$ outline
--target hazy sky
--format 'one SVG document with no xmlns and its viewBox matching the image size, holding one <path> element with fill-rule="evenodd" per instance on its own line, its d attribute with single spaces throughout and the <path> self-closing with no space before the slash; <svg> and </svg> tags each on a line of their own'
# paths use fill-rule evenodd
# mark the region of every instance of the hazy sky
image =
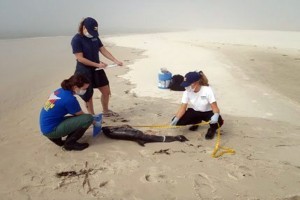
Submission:
<svg viewBox="0 0 300 200">
<path fill-rule="evenodd" d="M 90 16 L 95 18 L 99 22 L 101 34 L 152 31 L 162 31 L 188 29 L 210 28 L 251 29 L 267 29 L 300 31 L 300 0 L 0 0 L 0 38 L 63 35 L 72 35 L 76 33 L 79 21 L 84 17 Z"/>
</svg>

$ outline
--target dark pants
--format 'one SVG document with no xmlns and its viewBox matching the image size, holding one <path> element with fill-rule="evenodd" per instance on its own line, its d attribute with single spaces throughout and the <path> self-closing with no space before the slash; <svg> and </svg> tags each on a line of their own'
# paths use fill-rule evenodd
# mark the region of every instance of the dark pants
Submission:
<svg viewBox="0 0 300 200">
<path fill-rule="evenodd" d="M 89 114 L 81 114 L 83 115 L 75 116 L 69 116 L 65 117 L 65 120 L 58 125 L 55 129 L 55 130 L 47 134 L 45 134 L 45 136 L 52 139 L 59 138 L 66 136 L 75 131 L 79 128 L 87 128 L 92 124 L 93 120 L 93 116 Z"/>
<path fill-rule="evenodd" d="M 203 121 L 209 121 L 214 114 L 212 111 L 203 112 L 199 111 L 195 111 L 194 109 L 190 108 L 188 108 L 184 115 L 180 118 L 176 125 L 191 125 L 195 124 L 200 123 Z M 220 114 L 218 121 L 218 123 L 214 124 L 210 124 L 210 127 L 214 130 L 218 129 L 218 125 L 219 124 L 220 128 L 223 124 L 223 120 Z"/>
</svg>

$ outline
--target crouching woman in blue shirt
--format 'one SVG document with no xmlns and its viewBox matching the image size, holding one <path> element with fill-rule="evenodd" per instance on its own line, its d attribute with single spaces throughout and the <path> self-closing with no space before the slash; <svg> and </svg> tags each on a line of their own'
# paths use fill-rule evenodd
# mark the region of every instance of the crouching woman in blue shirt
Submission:
<svg viewBox="0 0 300 200">
<path fill-rule="evenodd" d="M 186 87 L 182 97 L 182 103 L 176 115 L 172 120 L 171 125 L 191 125 L 190 130 L 193 131 L 197 130 L 198 125 L 193 125 L 199 123 L 203 121 L 209 121 L 210 127 L 207 132 L 205 136 L 206 139 L 213 139 L 214 136 L 218 127 L 223 125 L 223 120 L 220 113 L 214 94 L 211 88 L 208 84 L 208 81 L 205 75 L 201 72 L 190 72 L 185 75 L 185 80 L 181 84 L 181 86 Z"/>
<path fill-rule="evenodd" d="M 52 93 L 49 98 L 45 103 L 40 113 L 40 128 L 43 135 L 59 146 L 63 146 L 65 150 L 76 150 L 80 151 L 88 147 L 90 145 L 87 143 L 79 143 L 77 142 L 83 135 L 88 128 L 93 122 L 93 116 L 89 114 L 85 114 L 81 109 L 79 103 L 74 95 L 83 95 L 86 91 L 89 86 L 89 82 L 84 75 L 77 74 L 72 76 L 61 83 L 61 87 Z M 61 138 L 67 136 L 64 142 Z M 70 114 L 69 117 L 65 115 Z"/>
</svg>

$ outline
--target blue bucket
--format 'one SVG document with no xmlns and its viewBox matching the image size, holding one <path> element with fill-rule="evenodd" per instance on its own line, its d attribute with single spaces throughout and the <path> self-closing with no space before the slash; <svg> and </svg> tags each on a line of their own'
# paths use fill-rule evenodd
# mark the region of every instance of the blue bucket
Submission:
<svg viewBox="0 0 300 200">
<path fill-rule="evenodd" d="M 94 120 L 97 122 L 101 122 L 98 124 L 101 124 L 100 126 L 95 126 L 94 124 L 93 129 L 93 137 L 95 137 L 99 134 L 101 133 L 102 126 L 102 113 L 101 113 L 97 115 L 94 115 Z"/>
<path fill-rule="evenodd" d="M 168 72 L 169 71 L 165 71 L 163 72 L 159 72 L 158 77 L 158 88 L 163 89 L 168 89 L 172 78 L 172 73 Z"/>
</svg>

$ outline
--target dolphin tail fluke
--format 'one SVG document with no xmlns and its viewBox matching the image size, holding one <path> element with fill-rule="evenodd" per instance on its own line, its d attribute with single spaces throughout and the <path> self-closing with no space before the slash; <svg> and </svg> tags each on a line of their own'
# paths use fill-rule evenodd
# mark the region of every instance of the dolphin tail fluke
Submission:
<svg viewBox="0 0 300 200">
<path fill-rule="evenodd" d="M 181 135 L 176 135 L 178 136 L 167 136 L 165 137 L 165 141 L 163 142 L 170 142 L 177 141 L 182 142 L 189 141 L 185 136 Z"/>
<path fill-rule="evenodd" d="M 178 141 L 182 142 L 189 141 L 186 137 L 182 135 L 177 135 L 179 136 L 175 136 L 175 139 Z"/>
</svg>

